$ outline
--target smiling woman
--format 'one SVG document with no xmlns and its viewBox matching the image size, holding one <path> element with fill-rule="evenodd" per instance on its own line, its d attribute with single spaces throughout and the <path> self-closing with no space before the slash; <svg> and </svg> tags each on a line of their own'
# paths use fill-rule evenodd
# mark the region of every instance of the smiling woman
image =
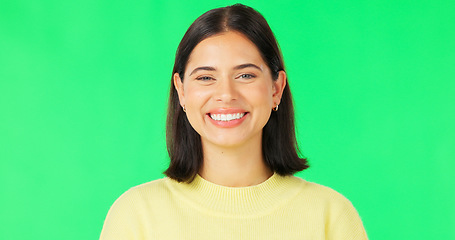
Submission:
<svg viewBox="0 0 455 240">
<path fill-rule="evenodd" d="M 274 36 L 263 16 L 249 7 L 238 4 L 209 11 L 197 19 L 186 32 L 178 48 L 171 83 L 167 129 L 167 142 L 171 163 L 166 172 L 167 178 L 156 180 L 130 189 L 116 201 L 109 212 L 100 239 L 367 239 L 360 217 L 350 202 L 332 189 L 297 178 L 292 175 L 308 167 L 306 159 L 299 157 L 295 136 L 292 99 L 280 51 Z"/>
<path fill-rule="evenodd" d="M 273 33 L 262 15 L 250 8 L 242 5 L 235 5 L 229 7 L 211 10 L 198 18 L 189 28 L 178 47 L 173 72 L 173 78 L 170 94 L 167 128 L 167 144 L 171 163 L 166 173 L 169 177 L 178 181 L 190 182 L 198 174 L 210 178 L 206 174 L 213 173 L 218 179 L 209 179 L 218 184 L 233 186 L 232 180 L 241 181 L 241 177 L 254 179 L 246 182 L 260 182 L 266 179 L 274 172 L 284 176 L 303 170 L 308 167 L 306 159 L 298 157 L 298 149 L 295 138 L 294 117 L 291 93 L 288 86 L 281 53 Z M 219 139 L 227 144 L 224 148 L 201 146 L 213 143 L 203 136 Z M 216 121 L 215 117 L 227 118 L 229 114 L 242 114 L 242 120 Z M 207 131 L 215 126 L 222 127 L 232 126 L 241 122 L 241 127 L 228 129 L 216 128 L 217 134 L 207 135 Z M 197 116 L 192 106 L 205 97 L 207 101 L 203 106 L 196 107 L 200 111 Z M 256 136 L 255 145 L 240 144 L 240 138 L 247 139 Z M 234 155 L 230 155 L 226 148 L 229 145 L 235 145 L 236 140 L 238 148 Z M 249 112 L 243 107 L 251 107 L 252 102 L 261 106 L 254 106 L 254 112 Z M 250 169 L 246 168 L 244 156 L 249 156 Z M 210 151 L 216 149 L 215 157 L 209 157 Z M 277 108 L 280 103 L 280 111 L 271 111 Z M 212 171 L 204 171 L 209 167 L 213 167 Z M 186 108 L 191 110 L 187 113 L 183 113 Z M 220 168 L 226 171 L 217 172 Z M 252 135 L 256 131 L 257 135 Z"/>
<path fill-rule="evenodd" d="M 186 67 L 190 73 L 185 75 L 184 83 L 177 72 L 174 76 L 174 83 L 179 94 L 180 104 L 186 108 L 186 115 L 191 125 L 201 137 L 202 149 L 213 148 L 215 144 L 221 148 L 232 146 L 238 148 L 244 148 L 246 154 L 254 147 L 261 147 L 262 130 L 270 117 L 272 108 L 278 105 L 286 82 L 284 71 L 281 71 L 277 80 L 273 80 L 269 69 L 254 44 L 242 34 L 233 31 L 229 31 L 206 39 L 199 43 L 193 51 Z M 257 163 L 263 165 L 263 160 Z M 203 156 L 209 158 L 204 152 Z"/>
<path fill-rule="evenodd" d="M 186 115 L 191 125 L 201 138 L 203 154 L 202 169 L 199 173 L 203 177 L 221 185 L 232 185 L 232 179 L 239 181 L 247 180 L 247 184 L 259 183 L 270 177 L 272 173 L 264 161 L 262 155 L 262 130 L 270 118 L 272 109 L 280 103 L 281 96 L 286 84 L 285 73 L 281 70 L 276 80 L 272 79 L 270 70 L 255 45 L 242 34 L 235 31 L 229 31 L 217 34 L 202 41 L 194 48 L 188 61 L 183 81 L 178 73 L 174 73 L 174 83 L 178 92 L 180 104 L 186 108 Z M 248 176 L 252 178 L 241 180 L 239 176 Z M 251 157 L 245 165 L 245 156 Z"/>
</svg>

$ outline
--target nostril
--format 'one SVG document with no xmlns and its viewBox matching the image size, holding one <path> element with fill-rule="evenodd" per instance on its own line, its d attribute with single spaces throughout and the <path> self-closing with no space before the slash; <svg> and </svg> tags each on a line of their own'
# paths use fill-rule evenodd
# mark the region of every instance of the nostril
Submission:
<svg viewBox="0 0 455 240">
<path fill-rule="evenodd" d="M 235 91 L 223 91 L 218 93 L 216 97 L 217 102 L 218 101 L 222 101 L 227 102 L 237 99 L 237 97 Z"/>
</svg>

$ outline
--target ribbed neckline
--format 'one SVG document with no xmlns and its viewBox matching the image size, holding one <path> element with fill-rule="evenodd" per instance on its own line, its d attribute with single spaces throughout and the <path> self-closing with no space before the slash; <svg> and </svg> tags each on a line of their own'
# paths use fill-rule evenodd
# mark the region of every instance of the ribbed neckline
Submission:
<svg viewBox="0 0 455 240">
<path fill-rule="evenodd" d="M 175 191 L 175 193 L 185 201 L 201 210 L 226 215 L 251 215 L 265 213 L 274 209 L 289 200 L 299 192 L 301 188 L 297 187 L 304 180 L 291 176 L 284 177 L 275 173 L 265 181 L 257 185 L 245 187 L 229 187 L 218 185 L 208 181 L 197 175 L 191 183 L 180 183 L 169 179 L 171 188 Z"/>
</svg>

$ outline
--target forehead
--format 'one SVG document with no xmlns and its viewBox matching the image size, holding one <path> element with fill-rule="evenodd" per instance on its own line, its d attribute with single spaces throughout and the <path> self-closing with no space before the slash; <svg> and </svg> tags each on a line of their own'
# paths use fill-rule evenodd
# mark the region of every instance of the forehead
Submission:
<svg viewBox="0 0 455 240">
<path fill-rule="evenodd" d="M 266 65 L 256 45 L 252 42 L 243 34 L 237 32 L 229 31 L 230 32 L 221 33 L 210 37 L 200 42 L 193 50 L 189 58 L 187 65 L 187 69 L 201 65 L 205 65 L 217 67 L 226 67 L 248 63 L 252 63 L 264 66 Z"/>
</svg>

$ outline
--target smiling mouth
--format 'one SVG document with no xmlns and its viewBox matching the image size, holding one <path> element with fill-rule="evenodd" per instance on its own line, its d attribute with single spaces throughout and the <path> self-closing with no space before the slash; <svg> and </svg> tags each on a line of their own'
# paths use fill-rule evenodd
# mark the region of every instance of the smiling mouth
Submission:
<svg viewBox="0 0 455 240">
<path fill-rule="evenodd" d="M 208 113 L 209 117 L 216 121 L 226 121 L 224 122 L 240 119 L 245 116 L 246 113 L 242 113 L 224 114 L 214 114 Z"/>
</svg>

